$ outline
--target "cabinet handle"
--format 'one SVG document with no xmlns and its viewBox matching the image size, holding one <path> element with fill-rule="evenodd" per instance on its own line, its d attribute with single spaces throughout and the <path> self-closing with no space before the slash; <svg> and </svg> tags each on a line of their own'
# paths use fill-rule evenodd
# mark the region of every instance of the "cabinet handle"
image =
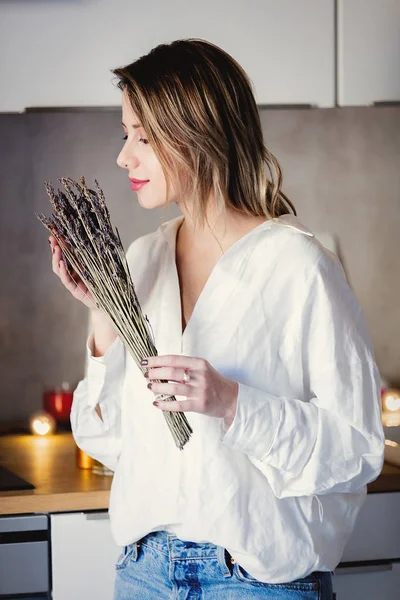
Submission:
<svg viewBox="0 0 400 600">
<path fill-rule="evenodd" d="M 109 515 L 108 512 L 95 512 L 91 513 L 84 513 L 86 519 L 89 520 L 107 520 L 109 519 Z"/>
<path fill-rule="evenodd" d="M 357 573 L 376 572 L 389 571 L 393 569 L 393 563 L 389 561 L 378 564 L 374 564 L 354 565 L 355 566 L 350 565 L 345 567 L 339 567 L 334 570 L 334 574 L 337 575 L 355 574 Z"/>
</svg>

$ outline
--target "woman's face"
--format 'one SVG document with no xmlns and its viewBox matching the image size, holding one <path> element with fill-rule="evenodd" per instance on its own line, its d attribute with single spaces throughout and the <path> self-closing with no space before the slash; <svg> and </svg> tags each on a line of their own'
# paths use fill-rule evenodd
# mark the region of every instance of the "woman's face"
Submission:
<svg viewBox="0 0 400 600">
<path fill-rule="evenodd" d="M 122 123 L 125 135 L 125 143 L 117 159 L 117 164 L 122 168 L 127 169 L 129 178 L 148 181 L 141 188 L 136 191 L 140 205 L 144 208 L 150 209 L 163 206 L 167 203 L 166 190 L 166 180 L 160 163 L 147 139 L 146 134 L 131 106 L 126 91 L 122 91 Z M 169 201 L 172 202 L 176 201 L 176 194 L 173 187 L 170 191 Z M 130 183 L 131 186 L 135 184 Z"/>
</svg>

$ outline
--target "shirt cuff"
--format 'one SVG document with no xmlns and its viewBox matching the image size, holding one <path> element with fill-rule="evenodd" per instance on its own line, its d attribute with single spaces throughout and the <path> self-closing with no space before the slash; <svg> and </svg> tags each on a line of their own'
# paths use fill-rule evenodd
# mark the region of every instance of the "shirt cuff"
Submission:
<svg viewBox="0 0 400 600">
<path fill-rule="evenodd" d="M 86 375 L 88 382 L 88 404 L 93 407 L 97 405 L 105 380 L 106 374 L 106 370 L 113 367 L 118 361 L 120 357 L 119 351 L 123 342 L 118 336 L 106 351 L 104 355 L 99 357 L 93 356 L 93 331 L 87 341 L 87 371 Z"/>
<path fill-rule="evenodd" d="M 239 383 L 239 387 L 235 417 L 227 431 L 224 430 L 223 419 L 221 425 L 221 441 L 227 446 L 244 453 L 258 460 L 263 460 L 271 450 L 277 433 L 283 412 L 282 407 L 282 399 L 252 387 Z"/>
</svg>

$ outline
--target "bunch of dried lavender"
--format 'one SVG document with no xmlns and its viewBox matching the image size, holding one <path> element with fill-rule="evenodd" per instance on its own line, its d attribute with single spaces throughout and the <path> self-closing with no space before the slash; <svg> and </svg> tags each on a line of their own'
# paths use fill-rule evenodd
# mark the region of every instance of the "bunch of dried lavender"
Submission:
<svg viewBox="0 0 400 600">
<path fill-rule="evenodd" d="M 78 183 L 67 177 L 59 179 L 65 190 L 56 192 L 51 183 L 46 182 L 45 186 L 53 208 L 53 214 L 49 217 L 36 213 L 37 217 L 55 238 L 61 249 L 67 269 L 71 274 L 71 268 L 78 274 L 94 297 L 97 307 L 101 309 L 109 316 L 116 330 L 143 374 L 146 369 L 139 363 L 144 356 L 156 356 L 157 352 L 148 318 L 143 313 L 137 297 L 118 230 L 113 228 L 103 192 L 95 179 L 96 191 L 88 188 L 83 175 Z M 177 446 L 182 449 L 189 439 L 192 430 L 183 412 L 162 411 Z"/>
</svg>

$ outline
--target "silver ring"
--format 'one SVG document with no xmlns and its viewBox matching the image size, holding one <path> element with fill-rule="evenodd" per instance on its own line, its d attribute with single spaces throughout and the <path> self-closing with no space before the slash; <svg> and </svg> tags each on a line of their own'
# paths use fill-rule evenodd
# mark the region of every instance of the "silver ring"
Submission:
<svg viewBox="0 0 400 600">
<path fill-rule="evenodd" d="M 160 393 L 155 395 L 155 400 L 158 401 L 164 401 L 172 399 L 172 396 L 169 394 L 162 394 Z"/>
<path fill-rule="evenodd" d="M 186 382 L 190 381 L 191 378 L 188 372 L 188 369 L 185 369 L 184 373 L 183 380 Z"/>
</svg>

